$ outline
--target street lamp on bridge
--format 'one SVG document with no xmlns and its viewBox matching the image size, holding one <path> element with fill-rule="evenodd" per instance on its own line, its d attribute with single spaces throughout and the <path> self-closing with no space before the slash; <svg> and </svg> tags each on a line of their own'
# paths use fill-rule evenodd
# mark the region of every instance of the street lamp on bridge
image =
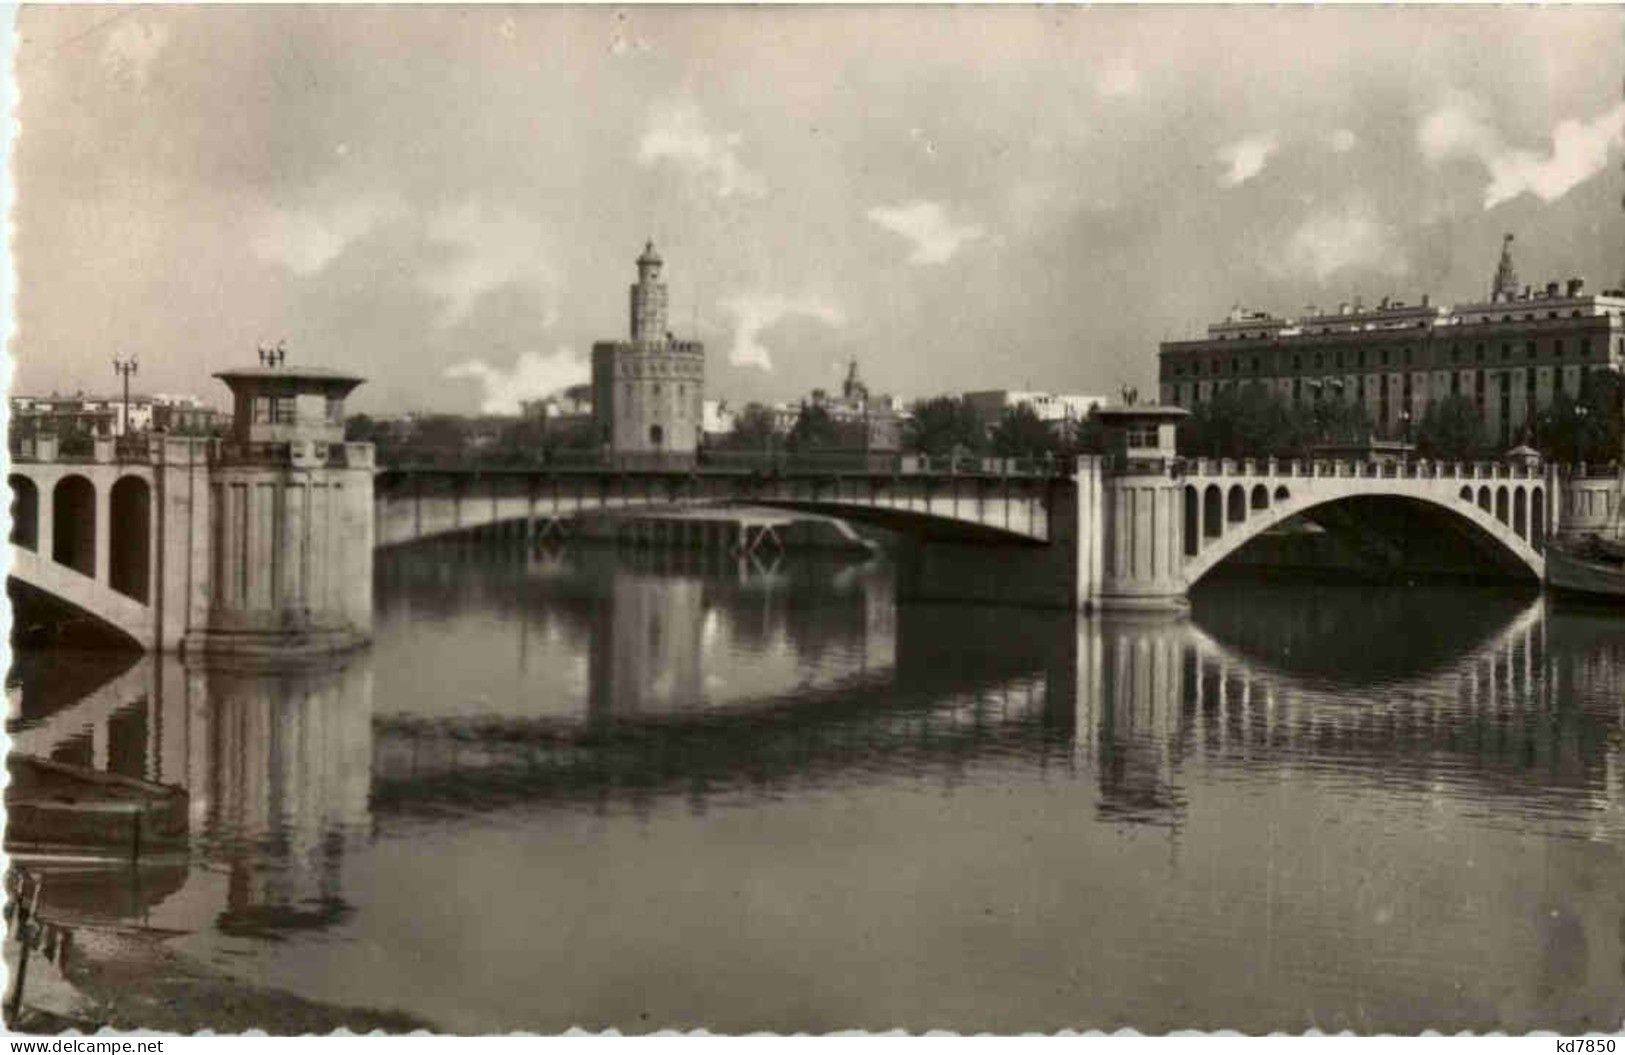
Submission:
<svg viewBox="0 0 1625 1055">
<path fill-rule="evenodd" d="M 138 361 L 135 355 L 124 358 L 114 357 L 113 362 L 114 371 L 121 376 L 123 383 L 123 414 L 120 430 L 120 439 L 125 440 L 123 446 L 128 446 L 128 436 L 131 427 L 130 416 L 130 376 L 138 372 Z"/>
</svg>

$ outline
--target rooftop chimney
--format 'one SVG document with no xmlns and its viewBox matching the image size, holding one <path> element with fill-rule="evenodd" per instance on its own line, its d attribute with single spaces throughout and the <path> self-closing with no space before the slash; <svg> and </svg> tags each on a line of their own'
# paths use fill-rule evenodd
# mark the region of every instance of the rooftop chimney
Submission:
<svg viewBox="0 0 1625 1055">
<path fill-rule="evenodd" d="M 1584 279 L 1577 277 L 1568 279 L 1566 293 L 1567 297 L 1572 298 L 1576 298 L 1583 295 L 1584 285 Z"/>
</svg>

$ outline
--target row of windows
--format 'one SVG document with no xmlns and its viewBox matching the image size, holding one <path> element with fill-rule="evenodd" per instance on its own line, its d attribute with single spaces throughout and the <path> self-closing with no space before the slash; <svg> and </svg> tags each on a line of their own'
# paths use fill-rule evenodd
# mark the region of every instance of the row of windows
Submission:
<svg viewBox="0 0 1625 1055">
<path fill-rule="evenodd" d="M 1450 395 L 1461 395 L 1464 379 L 1471 379 L 1475 393 L 1481 399 L 1488 380 L 1497 384 L 1503 393 L 1508 393 L 1520 383 L 1532 398 L 1538 391 L 1538 374 L 1535 368 L 1521 368 L 1506 371 L 1454 372 L 1450 373 Z M 1347 389 L 1352 389 L 1358 402 L 1363 403 L 1367 391 L 1377 391 L 1380 400 L 1386 402 L 1390 391 L 1390 377 L 1383 376 L 1376 378 L 1367 378 L 1350 385 L 1340 378 L 1293 379 L 1291 391 L 1294 401 L 1299 401 L 1306 389 L 1317 401 L 1326 391 L 1338 397 Z M 1566 392 L 1565 372 L 1559 369 L 1551 371 L 1553 395 Z M 1404 401 L 1411 402 L 1413 392 L 1412 375 L 1405 375 L 1401 387 Z M 1171 389 L 1174 404 L 1179 405 L 1184 386 L 1174 385 Z M 1189 389 L 1191 401 L 1200 401 L 1199 386 L 1191 383 Z M 1234 387 L 1235 382 L 1215 382 L 1216 388 Z"/>
<path fill-rule="evenodd" d="M 1493 325 L 1497 323 L 1529 322 L 1540 321 L 1540 312 L 1527 312 L 1520 318 L 1508 313 L 1503 313 L 1498 321 L 1490 314 L 1478 316 L 1462 316 L 1455 319 L 1456 325 Z M 1256 332 L 1248 331 L 1234 334 L 1222 332 L 1211 335 L 1214 339 L 1223 340 L 1265 339 L 1274 335 L 1272 331 L 1265 330 Z M 1344 327 L 1321 326 L 1318 331 L 1319 336 L 1346 331 Z M 1599 317 L 1594 313 L 1589 313 L 1581 309 L 1571 309 L 1569 318 Z M 1424 319 L 1411 324 L 1409 328 L 1426 329 L 1432 320 Z M 1560 311 L 1548 310 L 1545 315 L 1546 321 L 1562 318 Z M 1605 316 L 1618 316 L 1616 311 L 1608 311 Z M 1440 322 L 1440 326 L 1451 325 L 1447 322 Z"/>
<path fill-rule="evenodd" d="M 616 373 L 623 378 L 644 377 L 682 377 L 697 378 L 703 376 L 703 362 L 671 361 L 652 361 L 646 362 L 624 358 L 617 363 Z"/>
<path fill-rule="evenodd" d="M 1418 357 L 1414 348 L 1407 346 L 1396 352 L 1385 347 L 1368 356 L 1368 348 L 1314 352 L 1312 359 L 1304 353 L 1278 353 L 1276 364 L 1279 370 L 1302 371 L 1311 360 L 1314 369 L 1323 369 L 1329 364 L 1335 367 L 1373 368 L 1397 365 L 1414 366 Z M 1268 356 L 1254 355 L 1250 357 L 1232 356 L 1227 362 L 1222 358 L 1172 364 L 1172 376 L 1203 376 L 1205 370 L 1210 376 L 1239 375 L 1244 372 L 1258 374 L 1268 368 Z M 1598 348 L 1589 336 L 1571 344 L 1560 338 L 1551 340 L 1548 347 L 1551 358 L 1563 359 L 1573 350 L 1577 359 L 1593 358 Z M 1494 358 L 1486 342 L 1477 342 L 1472 346 L 1471 361 L 1481 363 Z M 1528 340 L 1523 343 L 1522 357 L 1528 360 L 1540 358 L 1538 341 Z M 1469 352 L 1458 343 L 1450 348 L 1448 358 L 1449 363 L 1462 363 Z M 1506 362 L 1514 358 L 1514 342 L 1501 342 L 1498 349 L 1499 361 Z M 1625 337 L 1617 339 L 1618 350 L 1625 356 Z M 1444 352 L 1440 349 L 1438 360 L 1444 362 Z"/>
<path fill-rule="evenodd" d="M 676 414 L 679 418 L 685 415 L 687 408 L 687 386 L 679 383 L 675 388 L 675 397 Z M 631 413 L 634 396 L 634 386 L 629 383 L 624 386 L 624 399 L 621 404 L 621 411 L 623 415 Z M 662 387 L 660 383 L 654 383 L 651 389 L 651 395 L 656 396 L 662 395 Z"/>
</svg>

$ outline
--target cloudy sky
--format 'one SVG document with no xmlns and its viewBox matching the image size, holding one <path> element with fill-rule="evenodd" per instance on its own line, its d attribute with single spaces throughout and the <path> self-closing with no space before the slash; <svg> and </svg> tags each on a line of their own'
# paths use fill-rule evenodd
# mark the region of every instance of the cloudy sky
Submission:
<svg viewBox="0 0 1625 1055">
<path fill-rule="evenodd" d="M 223 396 L 208 371 L 253 361 L 256 344 L 286 339 L 291 359 L 352 369 L 372 378 L 353 403 L 366 410 L 496 411 L 586 377 L 590 342 L 624 334 L 633 258 L 651 235 L 666 257 L 675 331 L 708 342 L 710 394 L 785 400 L 836 381 L 853 355 L 874 388 L 910 395 L 1009 385 L 1095 393 L 1152 382 L 1158 340 L 1191 335 L 1238 303 L 1287 313 L 1361 296 L 1462 300 L 1485 293 L 1503 232 L 1514 231 L 1524 281 L 1584 275 L 1593 287 L 1618 285 L 1625 270 L 1621 159 L 1625 18 L 1619 9 L 822 8 L 97 8 L 25 8 L 18 20 L 17 391 L 113 389 L 112 353 L 140 355 L 142 388 Z"/>
</svg>

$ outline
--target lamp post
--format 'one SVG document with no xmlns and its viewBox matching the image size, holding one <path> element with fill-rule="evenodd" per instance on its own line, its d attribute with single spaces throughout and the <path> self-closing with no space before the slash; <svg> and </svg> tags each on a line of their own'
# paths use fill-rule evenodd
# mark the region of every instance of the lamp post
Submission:
<svg viewBox="0 0 1625 1055">
<path fill-rule="evenodd" d="M 123 384 L 123 415 L 120 431 L 120 439 L 125 441 L 123 446 L 128 446 L 128 435 L 130 431 L 130 399 L 129 392 L 131 375 L 138 373 L 138 360 L 132 355 L 126 358 L 114 357 L 113 364 L 115 372 L 121 376 Z"/>
</svg>

